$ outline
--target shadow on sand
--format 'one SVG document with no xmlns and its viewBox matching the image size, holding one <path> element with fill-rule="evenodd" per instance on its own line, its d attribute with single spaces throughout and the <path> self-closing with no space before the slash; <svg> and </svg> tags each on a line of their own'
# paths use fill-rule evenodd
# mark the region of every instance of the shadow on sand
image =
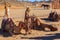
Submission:
<svg viewBox="0 0 60 40">
<path fill-rule="evenodd" d="M 31 38 L 26 37 L 22 37 L 22 39 L 29 39 L 40 40 L 49 40 L 60 39 L 60 33 L 55 33 L 57 34 L 48 34 L 52 36 L 48 36 L 36 37 L 29 37 Z"/>
<path fill-rule="evenodd" d="M 58 34 L 54 34 L 53 36 L 48 36 L 38 37 L 28 38 L 31 39 L 37 39 L 48 40 L 60 39 L 60 33 L 56 33 Z"/>
<path fill-rule="evenodd" d="M 57 22 L 59 21 L 54 21 L 50 20 L 47 18 L 41 18 L 41 19 L 46 21 L 47 22 Z"/>
</svg>

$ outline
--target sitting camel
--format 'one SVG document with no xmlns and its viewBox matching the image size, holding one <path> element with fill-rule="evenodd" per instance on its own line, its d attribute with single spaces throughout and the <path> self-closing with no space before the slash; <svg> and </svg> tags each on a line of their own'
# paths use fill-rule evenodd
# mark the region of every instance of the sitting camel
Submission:
<svg viewBox="0 0 60 40">
<path fill-rule="evenodd" d="M 3 32 L 7 32 L 12 33 L 14 32 L 14 27 L 16 27 L 16 26 L 11 18 L 6 18 L 8 19 L 3 19 L 2 22 L 2 28 Z"/>
<path fill-rule="evenodd" d="M 36 29 L 40 29 L 45 30 L 45 28 L 49 28 L 51 32 L 52 31 L 56 31 L 57 29 L 58 28 L 54 27 L 51 25 L 46 24 L 42 23 L 38 17 L 33 18 L 34 20 L 35 21 L 31 24 L 33 24 L 33 28 Z"/>
<path fill-rule="evenodd" d="M 52 21 L 58 21 L 59 19 L 59 17 L 56 11 L 52 12 L 49 14 L 49 15 L 48 19 Z"/>
<path fill-rule="evenodd" d="M 6 18 L 2 20 L 2 31 L 4 32 L 8 32 L 12 34 L 19 34 L 21 29 L 19 26 L 21 25 L 22 28 L 23 24 L 24 26 L 26 25 L 22 22 L 19 23 L 20 25 L 16 26 L 12 19 L 11 18 L 7 18 L 6 20 Z"/>
</svg>

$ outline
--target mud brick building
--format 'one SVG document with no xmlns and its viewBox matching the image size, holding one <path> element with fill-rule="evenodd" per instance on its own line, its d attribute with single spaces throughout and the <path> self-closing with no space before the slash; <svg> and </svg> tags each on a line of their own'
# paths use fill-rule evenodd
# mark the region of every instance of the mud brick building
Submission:
<svg viewBox="0 0 60 40">
<path fill-rule="evenodd" d="M 60 9 L 60 0 L 53 0 L 52 3 L 52 8 L 55 9 Z"/>
</svg>

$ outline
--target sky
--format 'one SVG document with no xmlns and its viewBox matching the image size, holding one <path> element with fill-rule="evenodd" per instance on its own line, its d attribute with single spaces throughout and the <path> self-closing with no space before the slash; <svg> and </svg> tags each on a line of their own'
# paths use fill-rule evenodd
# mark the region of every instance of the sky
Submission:
<svg viewBox="0 0 60 40">
<path fill-rule="evenodd" d="M 27 0 L 30 1 L 32 2 L 37 1 L 42 1 L 44 0 Z M 24 0 L 24 1 L 28 1 L 26 0 Z M 20 1 L 22 0 L 17 0 Z M 47 1 L 49 0 L 45 0 Z"/>
<path fill-rule="evenodd" d="M 30 0 L 28 1 L 34 2 L 35 0 Z M 38 1 L 44 1 L 42 0 L 36 0 Z M 45 0 L 47 1 L 49 0 Z"/>
</svg>

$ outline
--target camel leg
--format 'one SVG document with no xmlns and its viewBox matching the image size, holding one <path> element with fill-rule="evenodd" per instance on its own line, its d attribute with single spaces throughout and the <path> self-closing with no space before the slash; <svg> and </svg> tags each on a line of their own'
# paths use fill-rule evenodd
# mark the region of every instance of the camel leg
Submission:
<svg viewBox="0 0 60 40">
<path fill-rule="evenodd" d="M 30 34 L 31 32 L 31 30 L 30 23 L 28 23 L 25 28 L 26 34 Z"/>
</svg>

